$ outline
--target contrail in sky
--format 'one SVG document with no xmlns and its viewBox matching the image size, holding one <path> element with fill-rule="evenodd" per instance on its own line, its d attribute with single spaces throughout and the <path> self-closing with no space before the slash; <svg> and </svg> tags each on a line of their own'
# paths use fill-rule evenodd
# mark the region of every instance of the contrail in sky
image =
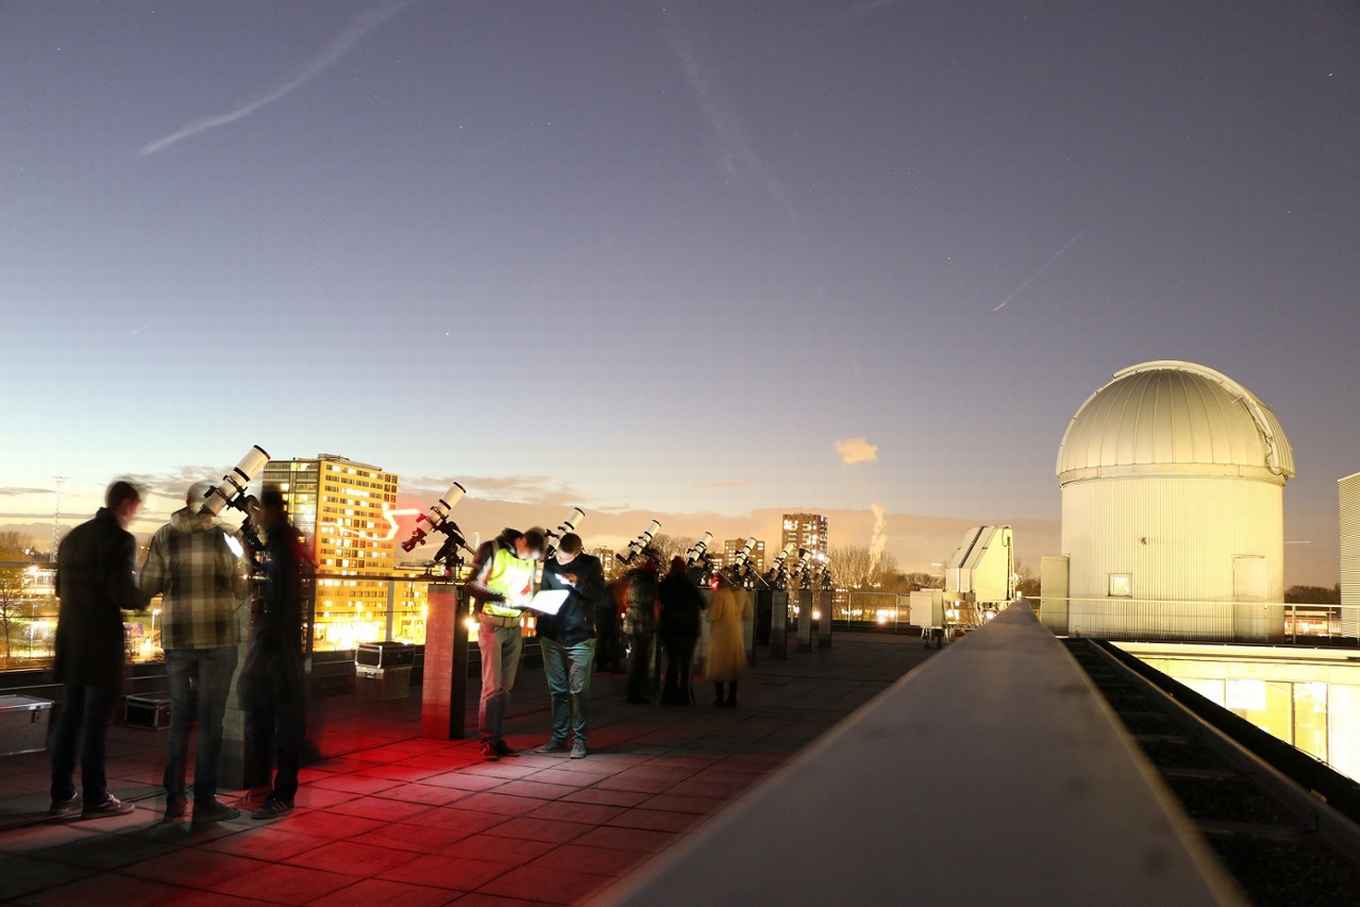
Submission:
<svg viewBox="0 0 1360 907">
<path fill-rule="evenodd" d="M 664 32 L 678 60 L 684 79 L 709 125 L 718 144 L 724 170 L 731 176 L 737 176 L 742 169 L 751 172 L 759 177 L 769 195 L 786 210 L 791 220 L 797 219 L 791 196 L 783 183 L 756 150 L 739 115 L 726 101 L 711 72 L 677 28 L 668 24 Z"/>
<path fill-rule="evenodd" d="M 181 141 L 212 129 L 236 122 L 281 99 L 321 74 L 341 59 L 371 31 L 384 23 L 409 5 L 409 0 L 402 0 L 362 12 L 318 54 L 306 63 L 294 77 L 270 89 L 263 94 L 225 113 L 202 118 L 190 122 L 174 132 L 145 145 L 138 154 L 143 157 L 155 154 Z"/>
<path fill-rule="evenodd" d="M 1081 231 L 1073 236 L 1042 265 L 1022 281 L 1020 285 L 1002 300 L 1002 302 L 991 309 L 992 314 L 999 312 L 1008 306 L 1010 302 L 1024 291 L 1029 285 L 1040 277 L 1065 253 L 1083 237 L 1085 231 Z"/>
</svg>

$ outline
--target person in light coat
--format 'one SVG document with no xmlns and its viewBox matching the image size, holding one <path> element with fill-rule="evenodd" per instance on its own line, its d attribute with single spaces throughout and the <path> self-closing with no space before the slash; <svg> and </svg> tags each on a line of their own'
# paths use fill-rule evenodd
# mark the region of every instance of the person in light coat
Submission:
<svg viewBox="0 0 1360 907">
<path fill-rule="evenodd" d="M 736 706 L 738 681 L 746 666 L 746 654 L 743 633 L 743 626 L 749 610 L 749 598 L 734 587 L 728 578 L 720 574 L 707 611 L 711 629 L 707 676 L 715 685 L 715 706 L 731 708 Z"/>
</svg>

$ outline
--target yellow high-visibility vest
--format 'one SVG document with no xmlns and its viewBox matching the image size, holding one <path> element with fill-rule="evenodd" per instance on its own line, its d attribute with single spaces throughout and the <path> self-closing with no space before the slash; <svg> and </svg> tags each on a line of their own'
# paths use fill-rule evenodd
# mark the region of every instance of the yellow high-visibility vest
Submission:
<svg viewBox="0 0 1360 907">
<path fill-rule="evenodd" d="M 485 582 L 487 588 L 512 600 L 517 599 L 531 592 L 535 573 L 535 564 L 533 560 L 520 558 L 512 551 L 497 545 L 488 576 Z M 508 618 L 519 618 L 522 613 L 520 609 L 508 607 L 498 602 L 486 602 L 482 607 L 484 612 L 492 616 Z"/>
</svg>

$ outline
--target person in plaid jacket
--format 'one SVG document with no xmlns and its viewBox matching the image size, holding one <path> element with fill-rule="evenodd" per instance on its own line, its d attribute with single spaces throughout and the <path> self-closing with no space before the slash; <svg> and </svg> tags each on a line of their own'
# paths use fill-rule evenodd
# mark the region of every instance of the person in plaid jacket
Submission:
<svg viewBox="0 0 1360 907">
<path fill-rule="evenodd" d="M 171 717 L 168 760 L 164 776 L 167 822 L 183 817 L 186 809 L 185 778 L 189 733 L 193 722 L 192 705 L 196 693 L 199 730 L 194 778 L 194 823 L 213 822 L 237 817 L 240 813 L 215 799 L 222 744 L 222 727 L 228 692 L 236 665 L 240 630 L 238 611 L 247 602 L 246 567 L 239 541 L 210 514 L 200 512 L 211 483 L 200 482 L 189 488 L 185 506 L 154 534 L 141 577 L 141 589 L 146 596 L 163 595 L 161 634 L 170 687 Z"/>
</svg>

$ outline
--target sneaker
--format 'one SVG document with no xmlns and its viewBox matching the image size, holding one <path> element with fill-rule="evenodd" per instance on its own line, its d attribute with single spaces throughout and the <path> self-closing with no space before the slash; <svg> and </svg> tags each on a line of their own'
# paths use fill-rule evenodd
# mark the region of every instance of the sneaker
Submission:
<svg viewBox="0 0 1360 907">
<path fill-rule="evenodd" d="M 197 825 L 226 821 L 238 818 L 241 814 L 239 810 L 228 806 L 222 803 L 214 798 L 214 799 L 195 804 L 192 818 L 192 822 Z"/>
<path fill-rule="evenodd" d="M 491 741 L 483 741 L 480 747 L 481 756 L 487 761 L 498 761 L 501 757 L 497 746 Z"/>
<path fill-rule="evenodd" d="M 165 812 L 163 818 L 163 822 L 173 822 L 183 818 L 186 812 L 186 803 L 184 799 L 180 797 L 169 797 L 166 801 Z"/>
<path fill-rule="evenodd" d="M 578 739 L 573 742 L 570 753 L 570 759 L 582 759 L 587 757 L 588 753 L 587 747 L 584 741 Z"/>
<path fill-rule="evenodd" d="M 559 740 L 553 739 L 533 751 L 538 754 L 549 755 L 559 755 L 567 753 L 569 750 L 565 740 Z"/>
<path fill-rule="evenodd" d="M 93 805 L 86 805 L 81 814 L 81 819 L 89 819 L 109 817 L 129 814 L 135 810 L 134 803 L 122 801 L 108 793 L 101 802 Z"/>
<path fill-rule="evenodd" d="M 267 820 L 279 818 L 291 812 L 294 808 L 293 804 L 276 797 L 270 796 L 263 804 L 252 813 L 252 820 Z"/>
<path fill-rule="evenodd" d="M 53 800 L 48 812 L 49 817 L 57 819 L 70 819 L 79 816 L 82 811 L 82 797 L 77 793 L 68 798 L 59 800 Z"/>
<path fill-rule="evenodd" d="M 502 739 L 495 741 L 495 748 L 499 757 L 514 757 L 519 755 L 518 751 L 512 748 Z"/>
</svg>

